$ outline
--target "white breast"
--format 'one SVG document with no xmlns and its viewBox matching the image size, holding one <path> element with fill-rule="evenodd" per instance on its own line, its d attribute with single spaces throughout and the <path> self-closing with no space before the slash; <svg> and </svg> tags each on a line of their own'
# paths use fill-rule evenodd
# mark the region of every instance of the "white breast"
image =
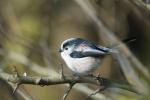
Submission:
<svg viewBox="0 0 150 100">
<path fill-rule="evenodd" d="M 95 69 L 99 66 L 100 62 L 100 59 L 92 57 L 77 58 L 72 58 L 68 55 L 66 55 L 62 53 L 61 55 L 64 60 L 69 68 L 76 73 L 83 74 L 85 74 Z"/>
</svg>

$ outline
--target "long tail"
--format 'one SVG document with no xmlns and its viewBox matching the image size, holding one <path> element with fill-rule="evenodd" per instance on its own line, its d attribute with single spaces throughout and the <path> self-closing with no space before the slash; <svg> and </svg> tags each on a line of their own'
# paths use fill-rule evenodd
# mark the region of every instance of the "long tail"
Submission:
<svg viewBox="0 0 150 100">
<path fill-rule="evenodd" d="M 129 38 L 131 39 L 126 39 L 122 41 L 123 43 L 128 44 L 135 41 L 137 39 L 133 38 Z M 120 48 L 118 47 L 122 46 L 122 44 L 118 44 L 112 47 L 113 48 Z"/>
<path fill-rule="evenodd" d="M 118 53 L 117 47 L 118 48 L 122 46 L 124 45 L 122 44 L 117 44 L 115 45 L 114 45 L 106 47 L 107 49 L 108 47 L 108 52 L 113 53 Z M 131 37 L 133 38 L 129 38 L 122 41 L 123 43 L 128 44 L 135 41 L 137 39 L 135 38 Z"/>
</svg>

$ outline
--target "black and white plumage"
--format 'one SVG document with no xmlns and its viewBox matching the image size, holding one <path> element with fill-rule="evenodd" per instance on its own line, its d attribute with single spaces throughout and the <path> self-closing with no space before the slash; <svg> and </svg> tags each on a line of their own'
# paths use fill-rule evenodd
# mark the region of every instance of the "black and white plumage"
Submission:
<svg viewBox="0 0 150 100">
<path fill-rule="evenodd" d="M 70 69 L 77 74 L 87 74 L 87 73 L 92 71 L 97 68 L 100 64 L 101 63 L 101 59 L 106 55 L 111 53 L 114 52 L 112 49 L 106 47 L 100 46 L 98 46 L 89 41 L 83 40 L 85 39 L 77 38 L 72 38 L 65 40 L 61 45 L 61 46 L 60 50 L 61 56 L 64 60 Z"/>
</svg>

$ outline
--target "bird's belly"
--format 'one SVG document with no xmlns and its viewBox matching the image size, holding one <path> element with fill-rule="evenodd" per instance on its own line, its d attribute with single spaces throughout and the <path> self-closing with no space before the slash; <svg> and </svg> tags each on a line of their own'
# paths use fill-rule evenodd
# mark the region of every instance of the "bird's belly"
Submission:
<svg viewBox="0 0 150 100">
<path fill-rule="evenodd" d="M 86 74 L 91 71 L 95 69 L 99 66 L 100 62 L 100 60 L 92 57 L 86 57 L 82 58 L 71 58 L 69 62 L 67 64 L 70 69 L 76 73 L 82 74 Z"/>
</svg>

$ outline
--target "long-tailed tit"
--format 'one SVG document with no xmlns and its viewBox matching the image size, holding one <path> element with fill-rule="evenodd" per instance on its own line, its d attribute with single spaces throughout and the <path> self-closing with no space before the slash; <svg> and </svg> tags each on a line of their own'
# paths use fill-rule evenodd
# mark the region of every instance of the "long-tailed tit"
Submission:
<svg viewBox="0 0 150 100">
<path fill-rule="evenodd" d="M 62 42 L 60 50 L 61 56 L 64 60 L 69 68 L 76 74 L 82 75 L 83 74 L 89 74 L 89 72 L 91 72 L 98 67 L 101 63 L 101 61 L 104 57 L 105 56 L 111 53 L 115 52 L 115 51 L 109 48 L 101 46 L 96 45 L 89 41 L 83 40 L 85 39 L 77 38 L 71 38 L 69 39 L 68 39 L 63 42 Z"/>
</svg>

